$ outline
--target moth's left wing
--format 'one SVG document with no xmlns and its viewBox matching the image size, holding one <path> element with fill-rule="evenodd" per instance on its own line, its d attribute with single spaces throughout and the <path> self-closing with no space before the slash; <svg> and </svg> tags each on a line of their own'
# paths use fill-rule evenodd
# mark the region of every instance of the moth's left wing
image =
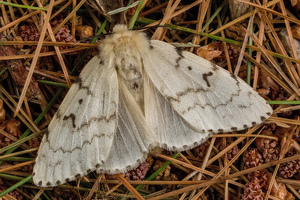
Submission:
<svg viewBox="0 0 300 200">
<path fill-rule="evenodd" d="M 149 52 L 145 53 L 141 53 L 145 70 L 150 80 L 163 97 L 166 102 L 170 104 L 171 108 L 185 121 L 188 126 L 198 132 L 207 133 L 226 132 L 240 130 L 253 126 L 262 122 L 271 115 L 272 109 L 262 97 L 241 79 L 216 65 L 208 61 L 189 52 L 182 51 L 171 45 L 161 41 L 151 40 L 150 45 Z M 145 108 L 146 121 L 150 120 L 146 113 L 152 111 Z M 151 124 L 151 128 L 159 125 Z"/>
<path fill-rule="evenodd" d="M 114 68 L 107 63 L 102 63 L 100 57 L 95 56 L 86 66 L 81 73 L 76 83 L 74 83 L 65 97 L 53 119 L 48 127 L 49 133 L 44 136 L 39 149 L 35 165 L 33 171 L 33 180 L 36 185 L 44 187 L 56 186 L 83 176 L 99 167 L 107 160 L 116 130 L 117 125 L 118 103 L 118 91 L 117 74 Z"/>
</svg>

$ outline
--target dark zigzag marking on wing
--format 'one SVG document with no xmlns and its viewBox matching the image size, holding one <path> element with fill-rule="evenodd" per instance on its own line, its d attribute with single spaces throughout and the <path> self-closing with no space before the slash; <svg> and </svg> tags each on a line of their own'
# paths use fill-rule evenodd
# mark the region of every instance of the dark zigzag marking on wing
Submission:
<svg viewBox="0 0 300 200">
<path fill-rule="evenodd" d="M 206 82 L 208 88 L 209 86 L 210 88 L 210 83 L 208 79 L 208 77 L 213 75 L 214 74 L 210 71 L 209 73 L 204 73 L 202 76 L 204 81 Z"/>
<path fill-rule="evenodd" d="M 208 92 L 211 90 L 207 90 L 203 88 L 196 88 L 198 89 L 192 88 L 188 88 L 181 92 L 176 93 L 177 98 L 170 96 L 165 95 L 162 88 L 159 90 L 162 91 L 161 93 L 164 97 L 166 99 L 170 102 L 174 101 L 176 102 L 180 102 L 180 98 L 181 96 L 185 96 L 187 93 L 191 93 L 191 92 L 195 93 L 199 93 L 200 91 L 204 92 Z"/>
<path fill-rule="evenodd" d="M 178 55 L 178 58 L 176 59 L 176 63 L 175 67 L 176 69 L 180 67 L 179 63 L 181 59 L 185 58 L 184 57 L 182 53 L 184 51 L 182 49 L 174 47 L 174 48 L 176 51 Z"/>
<path fill-rule="evenodd" d="M 180 66 L 179 64 L 180 60 L 186 58 L 183 56 L 183 52 L 186 52 L 180 48 L 178 48 L 174 46 L 173 47 L 178 56 L 176 60 L 175 59 L 176 64 L 175 67 L 177 70 Z M 150 50 L 153 50 L 154 48 L 151 43 L 151 39 L 149 43 L 150 45 Z"/>
<path fill-rule="evenodd" d="M 197 106 L 199 106 L 203 109 L 205 109 L 206 106 L 209 106 L 215 109 L 218 107 L 223 106 L 225 107 L 229 104 L 227 103 L 233 102 L 233 98 L 239 96 L 239 95 L 241 91 L 240 88 L 236 94 L 233 93 L 231 96 L 231 98 L 224 103 L 219 104 L 215 106 L 211 106 L 213 105 L 207 103 L 202 106 L 202 105 L 198 103 L 194 103 L 194 105 L 187 108 L 188 112 L 189 111 L 193 109 Z M 240 108 L 248 108 L 252 105 L 253 105 L 250 101 L 250 104 L 248 105 L 236 105 Z M 184 111 L 183 115 L 185 113 Z"/>
<path fill-rule="evenodd" d="M 187 88 L 185 91 L 181 92 L 180 92 L 176 94 L 178 98 L 176 98 L 169 96 L 163 95 L 165 98 L 171 102 L 172 101 L 180 102 L 181 100 L 179 99 L 183 96 L 184 96 L 189 93 L 193 93 L 206 92 L 211 92 L 211 90 L 207 90 L 202 88 L 193 89 L 195 88 Z M 200 108 L 205 108 L 207 106 L 211 106 L 212 108 L 216 108 L 216 107 L 221 106 L 228 105 L 225 103 L 221 103 L 223 104 L 215 105 L 217 106 L 215 107 L 211 105 L 209 104 L 204 104 L 203 106 L 200 104 L 193 104 L 197 106 L 198 105 L 202 107 Z M 237 90 L 237 93 L 233 93 L 231 98 L 226 102 L 229 102 L 233 100 L 231 99 L 235 96 L 238 96 L 241 90 L 239 90 L 241 89 Z M 189 108 L 192 109 L 192 107 Z"/>
<path fill-rule="evenodd" d="M 49 140 L 46 140 L 46 141 L 49 145 L 48 144 L 49 148 L 50 149 L 54 152 L 52 153 L 55 153 L 60 150 L 61 151 L 64 153 L 71 153 L 75 150 L 78 149 L 80 150 L 87 144 L 91 145 L 92 141 L 93 143 L 94 138 L 98 138 L 107 136 L 110 137 L 115 134 L 113 133 L 115 132 L 113 132 L 108 134 L 104 133 L 103 133 L 99 135 L 95 135 L 97 134 L 93 135 L 93 136 L 89 142 L 89 140 L 85 140 L 82 144 L 81 147 L 78 147 L 78 146 L 70 150 L 65 150 L 61 147 L 55 150 L 50 146 L 50 144 Z"/>
<path fill-rule="evenodd" d="M 95 122 L 106 121 L 106 123 L 108 123 L 111 121 L 109 120 L 116 119 L 116 113 L 112 114 L 114 115 L 111 115 L 107 120 L 105 116 L 103 117 L 99 117 L 101 118 L 96 117 L 90 118 L 90 120 L 89 121 L 82 124 L 73 132 L 77 132 L 81 130 L 79 129 L 81 129 L 85 126 L 90 126 L 91 123 Z"/>
<path fill-rule="evenodd" d="M 80 173 L 82 174 L 77 174 L 77 175 L 66 178 L 65 179 L 64 181 L 67 182 L 71 181 L 69 180 L 74 180 L 81 177 L 86 175 L 100 167 L 100 166 L 104 164 L 104 162 L 102 159 L 100 165 L 99 163 L 92 169 L 88 169 L 87 171 Z M 53 186 L 60 185 L 61 183 L 60 179 L 59 181 L 58 179 L 55 183 L 57 184 L 55 185 L 56 184 L 51 184 L 49 181 L 48 184 L 49 182 L 51 187 L 51 185 Z M 59 162 L 54 163 L 53 167 L 54 166 L 55 169 L 58 165 L 59 166 L 60 163 L 58 163 L 62 161 L 57 161 Z M 40 187 L 42 185 L 42 181 L 39 181 L 38 185 L 39 184 Z M 99 165 L 99 167 L 96 166 Z"/>
<path fill-rule="evenodd" d="M 66 120 L 71 119 L 73 128 L 76 128 L 75 119 L 76 121 L 76 117 L 72 112 L 70 115 L 66 116 L 64 116 L 63 120 Z"/>
<path fill-rule="evenodd" d="M 203 109 L 207 106 L 209 106 L 215 109 L 220 106 L 227 106 L 229 102 L 232 102 L 233 98 L 240 95 L 241 90 L 239 87 L 240 83 L 236 76 L 233 74 L 231 74 L 231 76 L 236 82 L 236 84 L 238 87 L 237 93 L 235 93 L 231 94 L 231 98 L 227 101 L 224 103 L 214 106 L 213 106 L 210 104 L 205 103 L 207 104 L 202 105 L 198 103 L 195 103 L 194 105 L 187 108 L 188 110 L 189 111 L 193 109 L 197 106 L 199 106 Z M 196 89 L 192 88 L 188 88 L 184 90 L 184 91 L 176 93 L 177 98 L 176 98 L 169 96 L 163 94 L 164 97 L 170 102 L 174 101 L 179 102 L 181 101 L 180 98 L 185 95 L 192 92 L 194 93 L 205 92 L 211 92 L 211 90 L 202 88 L 198 88 Z M 246 107 L 243 105 L 236 105 L 240 108 Z M 250 92 L 248 93 L 249 97 L 254 94 Z M 251 101 L 249 105 L 247 105 L 248 107 L 252 105 Z M 181 113 L 184 114 L 185 112 Z"/>
<path fill-rule="evenodd" d="M 201 91 L 206 92 L 212 91 L 208 89 L 203 89 L 202 87 L 200 88 L 195 89 L 193 88 L 188 88 L 181 92 L 176 93 L 177 99 L 173 97 L 167 96 L 164 98 L 170 99 L 175 101 L 180 102 L 180 98 L 181 96 L 185 96 L 188 93 L 192 92 L 197 93 Z M 236 81 L 236 85 L 237 85 L 239 89 L 238 92 L 238 93 L 242 90 L 239 88 L 240 83 L 236 76 L 233 74 L 231 74 L 231 77 Z M 161 90 L 163 90 L 162 88 Z"/>
<path fill-rule="evenodd" d="M 83 86 L 82 78 L 80 77 L 79 76 L 75 83 L 76 84 L 78 84 L 79 90 L 81 89 L 85 89 L 87 91 L 87 95 L 92 95 L 92 93 L 88 86 Z"/>
<path fill-rule="evenodd" d="M 229 102 L 232 102 L 233 98 L 239 95 L 241 91 L 240 86 L 239 88 L 240 83 L 236 76 L 233 74 L 231 74 L 231 76 L 236 82 L 236 84 L 238 87 L 237 93 L 235 93 L 231 94 L 231 98 L 227 101 L 226 102 L 215 106 L 215 107 L 210 104 L 206 104 L 202 106 L 201 104 L 196 103 L 192 106 L 188 107 L 188 111 L 195 108 L 196 106 L 200 106 L 204 109 L 206 106 L 210 106 L 215 109 L 220 106 L 227 106 Z M 206 90 L 202 88 L 196 88 L 198 89 L 191 88 L 187 88 L 185 91 L 177 93 L 177 98 L 172 97 L 163 95 L 166 99 L 169 99 L 169 101 L 173 101 L 180 102 L 180 98 L 181 96 L 185 96 L 188 93 L 192 92 L 197 93 L 201 91 L 206 92 L 211 92 L 210 90 Z M 250 99 L 250 95 L 251 96 L 255 94 L 250 91 L 247 94 Z M 242 105 L 236 105 L 240 108 L 247 108 L 246 106 Z M 237 127 L 232 127 L 231 129 L 232 131 L 236 131 L 237 129 Z M 263 116 L 261 116 L 261 121 L 264 121 L 266 118 Z M 256 122 L 252 122 L 253 127 L 254 126 L 257 124 Z M 251 104 L 247 105 L 249 107 L 254 104 L 250 103 Z M 265 114 L 270 115 L 270 113 L 267 113 Z M 184 114 L 185 112 L 185 111 L 181 113 Z M 244 127 L 246 126 L 247 128 L 247 125 L 244 125 Z"/>
<path fill-rule="evenodd" d="M 76 147 L 71 150 L 65 150 L 61 147 L 55 150 L 50 146 L 50 142 L 47 137 L 45 142 L 49 143 L 49 147 L 54 153 L 60 150 L 64 153 L 68 152 L 71 153 L 76 149 L 82 149 L 85 144 L 91 144 L 93 140 L 95 137 L 99 138 L 105 136 L 109 137 L 110 139 L 114 134 L 114 132 L 107 134 L 104 133 L 100 135 L 93 135 L 92 139 L 90 141 L 86 140 L 83 142 L 81 147 Z M 116 119 L 116 113 L 115 111 L 112 115 L 111 114 L 107 120 L 106 117 L 95 118 L 91 118 L 88 122 L 81 124 L 74 132 L 80 131 L 81 128 L 85 126 L 89 126 L 92 122 L 98 122 L 104 120 L 108 123 L 113 119 Z"/>
<path fill-rule="evenodd" d="M 89 125 L 93 122 L 99 122 L 105 120 L 106 122 L 107 123 L 114 119 L 116 119 L 116 113 L 115 111 L 112 115 L 111 114 L 107 120 L 105 116 L 101 117 L 94 117 L 89 119 L 89 121 L 82 124 L 73 132 L 81 131 L 79 130 L 81 129 L 85 126 L 91 126 Z M 112 102 L 113 106 L 114 104 L 116 108 L 117 106 L 116 102 Z M 105 94 L 104 95 L 105 97 Z"/>
</svg>

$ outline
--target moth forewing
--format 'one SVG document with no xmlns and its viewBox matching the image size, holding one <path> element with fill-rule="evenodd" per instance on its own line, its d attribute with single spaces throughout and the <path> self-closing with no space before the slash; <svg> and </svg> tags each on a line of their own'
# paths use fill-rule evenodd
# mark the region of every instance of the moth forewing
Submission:
<svg viewBox="0 0 300 200">
<path fill-rule="evenodd" d="M 118 95 L 117 73 L 102 62 L 101 57 L 95 56 L 87 65 L 83 70 L 75 83 L 71 87 L 52 120 L 48 128 L 49 133 L 45 135 L 40 146 L 33 172 L 33 180 L 36 185 L 45 187 L 58 185 L 75 179 L 75 177 L 80 177 L 87 174 L 103 164 L 107 159 L 113 140 L 117 125 Z"/>
<path fill-rule="evenodd" d="M 150 53 L 142 55 L 145 70 L 153 84 L 159 91 L 165 99 L 178 114 L 196 130 L 203 133 L 213 133 L 225 131 L 227 132 L 244 129 L 253 126 L 262 122 L 272 114 L 272 108 L 263 98 L 241 79 L 216 65 L 191 53 L 179 50 L 175 47 L 161 41 L 151 40 L 150 45 L 153 47 L 149 49 Z M 158 59 L 152 59 L 153 56 Z"/>
</svg>

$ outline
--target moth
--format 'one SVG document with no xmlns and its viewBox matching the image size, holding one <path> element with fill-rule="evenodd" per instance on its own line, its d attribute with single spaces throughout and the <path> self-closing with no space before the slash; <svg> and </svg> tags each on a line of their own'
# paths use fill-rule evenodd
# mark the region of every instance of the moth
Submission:
<svg viewBox="0 0 300 200">
<path fill-rule="evenodd" d="M 71 87 L 49 125 L 47 134 L 43 137 L 33 171 L 33 180 L 36 185 L 43 187 L 60 185 L 86 175 L 91 172 L 114 174 L 126 172 L 136 167 L 145 160 L 150 150 L 155 147 L 159 147 L 173 151 L 181 151 L 190 149 L 205 142 L 213 133 L 237 131 L 245 129 L 261 123 L 271 115 L 272 109 L 268 103 L 255 91 L 241 79 L 216 65 L 202 58 L 162 41 L 148 39 L 142 32 L 128 30 L 125 25 L 116 25 L 111 36 L 103 40 L 99 47 L 99 55 L 93 58 L 82 71 L 77 80 Z"/>
</svg>

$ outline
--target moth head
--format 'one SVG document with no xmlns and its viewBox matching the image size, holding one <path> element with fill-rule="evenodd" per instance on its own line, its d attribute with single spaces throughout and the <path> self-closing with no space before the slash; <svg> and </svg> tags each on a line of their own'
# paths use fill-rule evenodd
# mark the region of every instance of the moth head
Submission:
<svg viewBox="0 0 300 200">
<path fill-rule="evenodd" d="M 110 59 L 115 57 L 117 52 L 117 54 L 121 52 L 130 51 L 132 55 L 137 55 L 141 53 L 148 53 L 149 41 L 146 37 L 145 33 L 138 31 L 134 31 L 128 30 L 127 26 L 122 24 L 118 24 L 114 26 L 113 30 L 113 34 L 111 34 L 109 38 L 104 39 L 102 43 L 99 45 L 100 55 L 104 60 L 110 58 Z"/>
</svg>

